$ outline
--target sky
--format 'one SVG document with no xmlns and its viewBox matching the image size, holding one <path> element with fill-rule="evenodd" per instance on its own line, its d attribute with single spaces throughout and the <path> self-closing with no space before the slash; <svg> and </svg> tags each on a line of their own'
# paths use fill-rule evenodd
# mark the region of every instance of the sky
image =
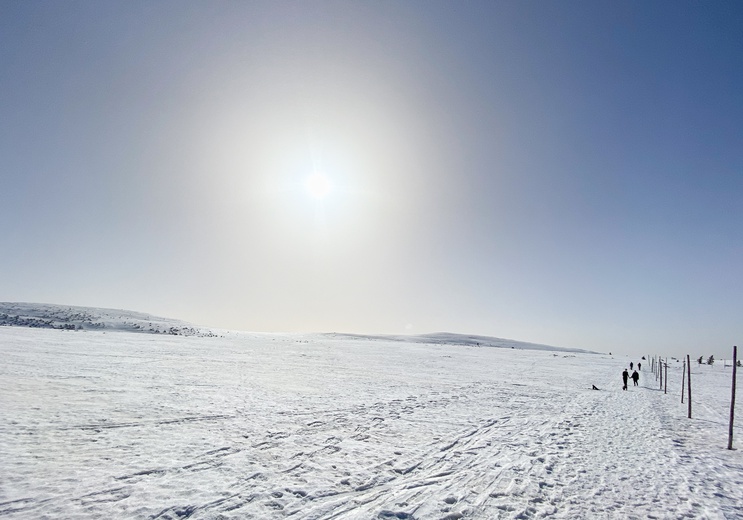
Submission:
<svg viewBox="0 0 743 520">
<path fill-rule="evenodd" d="M 743 9 L 741 2 L 628 1 L 344 2 L 9 1 L 0 2 L 0 300 L 128 309 L 187 320 L 199 325 L 252 331 L 416 334 L 440 331 L 486 335 L 619 354 L 726 354 L 743 340 Z"/>
</svg>

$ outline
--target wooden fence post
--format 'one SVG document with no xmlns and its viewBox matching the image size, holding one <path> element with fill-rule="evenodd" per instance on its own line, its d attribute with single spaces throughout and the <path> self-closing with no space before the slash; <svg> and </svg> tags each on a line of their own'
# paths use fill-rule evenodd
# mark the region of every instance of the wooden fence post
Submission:
<svg viewBox="0 0 743 520">
<path fill-rule="evenodd" d="M 691 382 L 691 370 L 690 357 L 691 356 L 687 355 L 687 375 L 688 397 L 688 418 L 692 419 L 692 405 Z"/>
<path fill-rule="evenodd" d="M 733 449 L 733 438 L 734 416 L 736 385 L 737 354 L 737 346 L 733 346 L 733 359 L 732 382 L 732 391 L 731 398 L 730 415 L 729 434 L 728 449 L 731 450 Z"/>
<path fill-rule="evenodd" d="M 682 374 L 682 387 L 681 402 L 683 405 L 684 401 L 684 396 L 685 388 L 684 388 L 686 376 L 686 360 L 683 361 Z"/>
<path fill-rule="evenodd" d="M 663 380 L 663 363 L 662 358 L 659 358 L 659 368 L 660 384 L 659 389 L 662 389 L 664 381 Z"/>
<path fill-rule="evenodd" d="M 667 368 L 668 370 L 668 366 L 667 357 L 664 366 L 665 373 L 665 377 L 664 394 L 667 394 L 667 387 L 668 375 Z"/>
</svg>

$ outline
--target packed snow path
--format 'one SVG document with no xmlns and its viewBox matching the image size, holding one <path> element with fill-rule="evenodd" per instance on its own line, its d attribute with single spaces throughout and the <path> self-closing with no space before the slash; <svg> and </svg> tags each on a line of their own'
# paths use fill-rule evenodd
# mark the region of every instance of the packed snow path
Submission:
<svg viewBox="0 0 743 520">
<path fill-rule="evenodd" d="M 228 334 L 227 338 L 190 338 L 4 328 L 0 330 L 0 508 L 1 518 L 294 518 L 298 519 L 691 518 L 743 518 L 743 458 L 740 451 L 725 451 L 729 370 L 694 367 L 699 402 L 694 420 L 688 420 L 678 398 L 680 366 L 668 371 L 674 391 L 665 396 L 645 365 L 639 385 L 622 392 L 620 372 L 630 360 L 598 355 L 357 340 L 309 336 Z"/>
</svg>

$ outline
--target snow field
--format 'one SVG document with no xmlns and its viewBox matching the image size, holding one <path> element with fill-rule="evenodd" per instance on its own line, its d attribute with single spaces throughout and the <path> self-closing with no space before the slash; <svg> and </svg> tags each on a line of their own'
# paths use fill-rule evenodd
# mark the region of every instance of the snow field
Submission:
<svg viewBox="0 0 743 520">
<path fill-rule="evenodd" d="M 591 354 L 423 344 L 316 336 L 228 333 L 218 338 L 0 328 L 0 518 L 254 518 L 349 519 L 640 518 L 739 518 L 743 516 L 743 456 L 726 448 L 731 368 L 693 366 L 695 419 L 689 421 L 680 402 L 681 367 L 669 367 L 669 395 L 664 395 L 644 362 L 640 386 L 621 391 L 621 371 L 631 360 Z"/>
</svg>

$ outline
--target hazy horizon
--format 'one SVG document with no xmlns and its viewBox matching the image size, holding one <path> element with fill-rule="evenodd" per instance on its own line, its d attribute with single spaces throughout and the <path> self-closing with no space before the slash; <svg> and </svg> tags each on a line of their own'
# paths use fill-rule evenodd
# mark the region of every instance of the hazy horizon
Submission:
<svg viewBox="0 0 743 520">
<path fill-rule="evenodd" d="M 631 354 L 727 349 L 741 341 L 743 238 L 743 5 L 735 2 L 321 2 L 8 2 L 0 4 L 1 164 L 0 300 L 126 309 L 181 319 L 203 326 L 267 332 L 341 332 L 365 334 L 418 334 L 441 331 L 492 336 L 549 345 Z"/>
</svg>

